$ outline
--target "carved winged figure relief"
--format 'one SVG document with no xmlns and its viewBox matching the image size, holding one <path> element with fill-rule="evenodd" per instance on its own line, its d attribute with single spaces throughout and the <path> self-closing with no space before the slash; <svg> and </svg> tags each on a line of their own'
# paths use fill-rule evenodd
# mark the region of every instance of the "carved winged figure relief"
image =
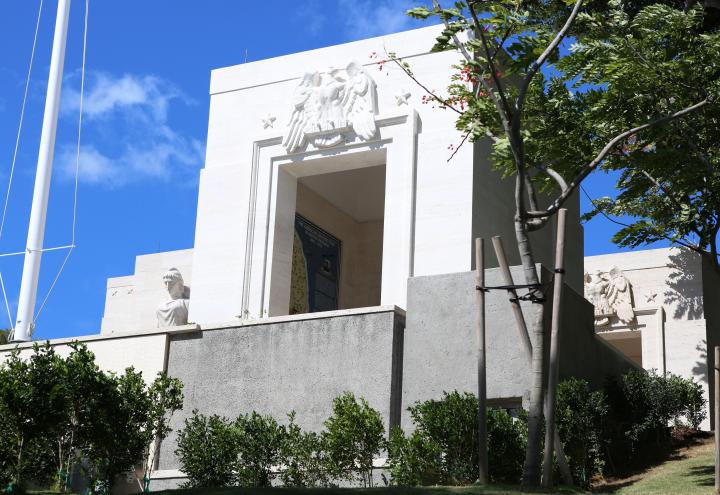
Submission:
<svg viewBox="0 0 720 495">
<path fill-rule="evenodd" d="M 611 307 L 617 315 L 619 320 L 625 324 L 629 324 L 634 320 L 635 316 L 633 306 L 631 287 L 630 283 L 618 267 L 613 267 L 610 271 L 610 281 L 608 287 L 608 301 Z"/>
<path fill-rule="evenodd" d="M 320 148 L 335 146 L 344 141 L 346 134 L 352 129 L 360 139 L 367 140 L 372 139 L 377 131 L 375 116 L 377 111 L 376 84 L 364 68 L 358 62 L 350 62 L 344 69 L 332 68 L 323 74 L 317 71 L 305 74 L 293 94 L 290 120 L 282 143 L 288 152 L 294 152 L 304 147 L 307 141 Z"/>
<path fill-rule="evenodd" d="M 619 321 L 626 325 L 631 325 L 635 319 L 633 304 L 632 287 L 629 281 L 618 267 L 613 267 L 608 273 L 597 270 L 591 274 L 586 272 L 584 277 L 585 283 L 585 297 L 595 306 L 595 325 L 599 327 L 609 325 L 611 316 L 616 315 Z"/>
</svg>

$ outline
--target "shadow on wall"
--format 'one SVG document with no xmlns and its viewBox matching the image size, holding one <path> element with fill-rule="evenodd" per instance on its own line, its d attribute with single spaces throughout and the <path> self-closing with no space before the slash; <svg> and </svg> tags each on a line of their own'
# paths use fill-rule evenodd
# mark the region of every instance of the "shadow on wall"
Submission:
<svg viewBox="0 0 720 495">
<path fill-rule="evenodd" d="M 674 318 L 692 320 L 704 318 L 702 299 L 702 284 L 699 255 L 688 249 L 681 249 L 669 256 L 670 261 L 673 269 L 667 279 L 668 290 L 664 293 L 666 304 L 675 306 Z"/>
<path fill-rule="evenodd" d="M 692 370 L 693 376 L 697 378 L 702 382 L 709 384 L 708 368 L 707 359 L 707 341 L 703 339 L 702 343 L 697 345 L 696 349 L 699 353 L 700 360 L 698 360 Z"/>
</svg>

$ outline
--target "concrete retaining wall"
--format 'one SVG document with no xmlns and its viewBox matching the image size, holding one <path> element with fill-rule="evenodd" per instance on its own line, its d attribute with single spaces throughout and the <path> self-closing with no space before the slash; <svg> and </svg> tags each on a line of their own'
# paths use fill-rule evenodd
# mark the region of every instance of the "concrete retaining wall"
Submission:
<svg viewBox="0 0 720 495">
<path fill-rule="evenodd" d="M 402 401 L 403 409 L 401 424 L 406 429 L 412 428 L 407 407 L 418 401 L 440 398 L 443 392 L 456 390 L 477 393 L 476 308 L 475 272 L 465 272 L 432 276 L 416 277 L 409 280 L 407 322 L 405 336 Z M 530 378 L 528 357 L 523 348 L 512 314 L 506 291 L 490 291 L 486 296 L 487 395 L 497 404 L 510 406 L 527 403 L 529 399 Z M 596 336 L 593 327 L 593 306 L 566 285 L 560 352 L 560 377 L 576 376 L 587 379 L 594 387 L 602 387 L 608 376 L 617 375 L 634 366 L 631 362 Z M 486 286 L 498 286 L 505 285 L 497 268 L 486 271 Z M 522 306 L 526 321 L 529 327 L 537 313 L 538 305 L 523 301 Z M 512 272 L 516 283 L 524 283 L 521 267 L 513 267 Z M 549 328 L 550 304 L 546 303 L 545 327 Z M 542 282 L 550 282 L 550 272 L 542 270 Z M 548 285 L 546 292 L 551 298 L 553 287 Z"/>
<path fill-rule="evenodd" d="M 184 409 L 173 417 L 171 427 L 176 431 L 162 444 L 159 467 L 162 471 L 179 467 L 175 454 L 177 431 L 194 409 L 206 415 L 217 414 L 231 418 L 254 410 L 282 421 L 290 411 L 296 411 L 298 423 L 305 429 L 320 430 L 331 413 L 333 399 L 347 390 L 363 397 L 380 412 L 387 428 L 399 423 L 401 370 L 398 366 L 404 325 L 404 311 L 383 307 L 346 311 L 345 315 L 321 317 L 316 314 L 302 320 L 297 317 L 273 318 L 268 322 L 208 330 L 196 334 L 172 337 L 169 343 L 167 374 L 182 380 L 185 394 Z"/>
</svg>

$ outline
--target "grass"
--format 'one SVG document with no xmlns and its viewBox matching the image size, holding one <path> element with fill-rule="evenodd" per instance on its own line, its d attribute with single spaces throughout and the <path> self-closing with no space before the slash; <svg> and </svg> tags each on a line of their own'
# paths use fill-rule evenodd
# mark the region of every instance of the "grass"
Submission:
<svg viewBox="0 0 720 495">
<path fill-rule="evenodd" d="M 615 480 L 592 491 L 603 493 L 613 493 L 617 495 L 706 495 L 714 492 L 714 444 L 712 438 L 702 440 L 698 444 L 679 450 L 667 461 L 626 479 Z"/>
<path fill-rule="evenodd" d="M 314 489 L 282 488 L 235 488 L 213 489 L 172 490 L 155 493 L 166 495 L 198 495 L 202 494 L 215 495 L 294 495 L 312 494 L 333 495 L 473 495 L 516 495 L 528 492 L 522 492 L 515 486 L 492 485 L 488 486 L 444 487 L 428 487 L 416 488 L 394 487 L 359 488 L 318 488 Z M 555 494 L 580 494 L 585 492 L 572 488 L 559 488 L 550 493 Z M 535 493 L 549 493 L 545 491 Z"/>
</svg>

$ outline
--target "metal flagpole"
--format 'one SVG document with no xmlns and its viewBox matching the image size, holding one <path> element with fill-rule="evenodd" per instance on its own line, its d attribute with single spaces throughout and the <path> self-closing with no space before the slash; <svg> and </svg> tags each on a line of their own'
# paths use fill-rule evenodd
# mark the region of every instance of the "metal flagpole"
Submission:
<svg viewBox="0 0 720 495">
<path fill-rule="evenodd" d="M 63 72 L 70 6 L 70 0 L 58 0 L 58 5 L 46 100 L 38 158 L 36 175 L 26 248 L 16 322 L 13 341 L 19 342 L 31 340 L 34 323 L 34 315 L 40 266 L 43 246 L 47 207 L 51 177 Z"/>
</svg>

